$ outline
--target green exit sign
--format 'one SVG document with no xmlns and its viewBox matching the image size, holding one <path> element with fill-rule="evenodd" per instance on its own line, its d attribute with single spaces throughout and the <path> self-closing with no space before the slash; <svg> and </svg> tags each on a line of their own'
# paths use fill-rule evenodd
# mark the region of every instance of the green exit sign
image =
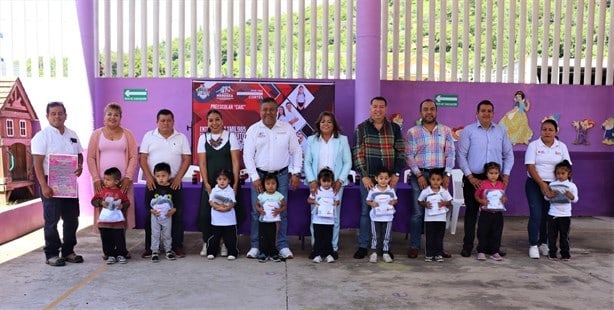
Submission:
<svg viewBox="0 0 614 310">
<path fill-rule="evenodd" d="M 124 101 L 147 101 L 148 99 L 148 90 L 146 89 L 142 89 L 128 88 L 123 90 Z"/>
<path fill-rule="evenodd" d="M 437 106 L 444 106 L 457 107 L 458 105 L 458 95 L 452 94 L 437 94 L 435 97 L 435 102 Z"/>
</svg>

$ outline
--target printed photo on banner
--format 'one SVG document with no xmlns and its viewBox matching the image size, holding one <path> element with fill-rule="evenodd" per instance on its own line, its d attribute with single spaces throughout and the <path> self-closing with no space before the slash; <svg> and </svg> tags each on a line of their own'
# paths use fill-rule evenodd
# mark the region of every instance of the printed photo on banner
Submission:
<svg viewBox="0 0 614 310">
<path fill-rule="evenodd" d="M 270 97 L 275 99 L 278 104 L 278 120 L 291 124 L 303 149 L 306 145 L 307 137 L 314 133 L 313 125 L 321 111 L 334 111 L 334 83 L 298 83 L 276 82 L 243 82 L 210 80 L 192 80 L 192 137 L 193 149 L 196 150 L 199 137 L 207 131 L 207 112 L 212 109 L 220 111 L 226 129 L 235 134 L 242 147 L 247 127 L 260 120 L 260 103 L 263 98 Z M 193 163 L 198 163 L 197 153 L 193 151 Z"/>
</svg>

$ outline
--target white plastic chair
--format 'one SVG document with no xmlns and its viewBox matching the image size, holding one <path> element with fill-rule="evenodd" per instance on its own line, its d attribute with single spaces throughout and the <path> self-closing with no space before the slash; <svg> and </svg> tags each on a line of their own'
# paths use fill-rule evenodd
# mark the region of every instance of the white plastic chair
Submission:
<svg viewBox="0 0 614 310">
<path fill-rule="evenodd" d="M 349 180 L 353 183 L 356 183 L 357 181 L 357 175 L 356 171 L 352 170 L 350 170 L 348 175 L 352 178 Z"/>
<path fill-rule="evenodd" d="M 144 178 L 144 174 L 142 168 L 139 168 L 137 179 L 135 183 L 142 184 L 146 184 L 146 180 Z"/>
<path fill-rule="evenodd" d="M 461 207 L 465 207 L 465 203 L 464 199 L 462 178 L 463 180 L 463 174 L 462 170 L 458 169 L 451 170 L 452 183 L 453 195 L 452 208 L 452 212 L 451 217 L 449 223 L 450 233 L 455 235 L 460 209 Z"/>
<path fill-rule="evenodd" d="M 251 182 L 251 180 L 248 173 L 246 169 L 241 169 L 239 173 L 240 173 L 240 178 L 243 178 L 246 174 L 245 182 Z"/>
<path fill-rule="evenodd" d="M 199 171 L 200 169 L 198 165 L 190 165 L 182 178 L 182 182 L 190 182 L 192 181 L 192 177 L 195 171 Z M 198 182 L 202 181 L 199 178 Z"/>
<path fill-rule="evenodd" d="M 409 178 L 411 175 L 411 169 L 406 169 L 403 174 L 403 178 L 402 181 L 408 184 L 412 183 L 411 182 Z"/>
</svg>

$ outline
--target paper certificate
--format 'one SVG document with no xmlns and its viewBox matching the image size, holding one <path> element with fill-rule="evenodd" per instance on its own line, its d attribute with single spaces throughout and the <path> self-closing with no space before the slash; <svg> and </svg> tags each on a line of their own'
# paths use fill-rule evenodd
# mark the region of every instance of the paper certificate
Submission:
<svg viewBox="0 0 614 310">
<path fill-rule="evenodd" d="M 53 191 L 53 197 L 60 198 L 77 198 L 78 196 L 77 176 L 74 174 L 78 166 L 78 155 L 56 154 L 48 154 L 48 161 L 49 172 L 48 177 L 48 185 Z"/>
<path fill-rule="evenodd" d="M 323 217 L 330 218 L 334 217 L 334 200 L 331 198 L 322 198 L 318 201 L 317 214 L 318 216 Z"/>
<path fill-rule="evenodd" d="M 488 189 L 490 190 L 485 190 L 485 196 L 489 203 L 486 207 L 486 209 L 491 210 L 502 211 L 506 211 L 505 207 L 504 206 L 501 202 L 501 198 L 503 197 L 504 193 L 504 191 L 495 189 Z"/>
<path fill-rule="evenodd" d="M 560 204 L 564 204 L 569 203 L 572 201 L 564 194 L 569 190 L 568 186 L 567 186 L 563 184 L 557 184 L 553 186 L 551 186 L 551 190 L 554 192 L 555 196 L 551 198 L 550 199 L 550 203 Z"/>
<path fill-rule="evenodd" d="M 268 201 L 263 203 L 263 208 L 265 212 L 265 215 L 262 215 L 261 218 L 262 222 L 277 222 L 281 221 L 280 216 L 279 214 L 275 216 L 273 214 L 273 210 L 279 208 L 277 203 Z"/>
<path fill-rule="evenodd" d="M 375 208 L 375 214 L 379 216 L 380 215 L 391 215 L 395 213 L 395 207 L 389 204 L 391 200 L 391 196 L 387 195 L 377 195 L 374 200 L 378 205 L 379 206 Z"/>
<path fill-rule="evenodd" d="M 431 208 L 426 208 L 426 215 L 431 216 L 448 213 L 447 212 L 448 208 L 444 207 L 440 207 L 438 203 L 442 201 L 442 197 L 438 194 L 433 194 L 426 197 L 426 201 L 431 204 Z"/>
</svg>

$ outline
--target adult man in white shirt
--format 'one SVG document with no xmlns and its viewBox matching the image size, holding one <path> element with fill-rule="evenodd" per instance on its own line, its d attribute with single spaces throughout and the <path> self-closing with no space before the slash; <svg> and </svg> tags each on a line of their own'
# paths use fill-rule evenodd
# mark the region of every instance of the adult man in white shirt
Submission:
<svg viewBox="0 0 614 310">
<path fill-rule="evenodd" d="M 184 134 L 179 132 L 174 129 L 174 115 L 169 109 L 162 109 L 157 114 L 157 128 L 145 133 L 140 146 L 139 162 L 146 179 L 146 185 L 149 190 L 153 190 L 156 186 L 155 180 L 153 174 L 153 169 L 156 164 L 163 162 L 168 163 L 171 168 L 171 188 L 175 190 L 181 189 L 181 181 L 190 164 L 191 151 L 189 142 Z M 183 249 L 184 225 L 183 227 L 183 206 L 181 201 L 181 197 L 176 197 L 178 203 L 174 206 L 177 210 L 172 219 L 172 247 L 178 257 L 185 257 L 185 253 Z M 146 216 L 145 223 L 145 250 L 142 255 L 143 258 L 151 256 L 150 243 L 151 245 L 151 224 L 149 215 Z"/>
<path fill-rule="evenodd" d="M 300 184 L 299 174 L 302 166 L 302 151 L 294 130 L 290 124 L 277 120 L 277 102 L 272 98 L 266 98 L 261 101 L 260 111 L 261 120 L 248 128 L 244 141 L 243 160 L 253 186 L 251 198 L 252 206 L 256 204 L 257 195 L 264 191 L 263 179 L 266 174 L 273 174 L 277 176 L 278 186 L 277 191 L 281 193 L 288 202 L 288 184 L 294 191 Z M 281 221 L 277 237 L 277 244 L 280 254 L 284 258 L 294 258 L 288 246 L 287 235 L 287 211 L 280 213 Z M 247 258 L 256 258 L 259 251 L 259 240 L 258 227 L 259 213 L 252 208 L 251 231 L 251 248 L 247 254 Z"/>
<path fill-rule="evenodd" d="M 81 176 L 83 160 L 82 152 L 83 150 L 76 133 L 64 126 L 67 116 L 65 106 L 60 102 L 52 102 L 47 105 L 46 116 L 50 126 L 37 133 L 32 140 L 31 145 L 34 163 L 35 174 L 41 189 L 44 217 L 44 233 L 45 243 L 44 250 L 47 264 L 51 266 L 64 266 L 65 262 L 82 263 L 83 257 L 74 253 L 74 247 L 77 243 L 76 232 L 78 227 L 79 205 L 78 198 L 55 198 L 53 189 L 46 183 L 49 172 L 48 155 L 53 154 L 77 155 L 78 166 L 74 173 L 77 177 Z M 60 238 L 57 226 L 60 217 L 63 221 L 63 243 Z"/>
</svg>

